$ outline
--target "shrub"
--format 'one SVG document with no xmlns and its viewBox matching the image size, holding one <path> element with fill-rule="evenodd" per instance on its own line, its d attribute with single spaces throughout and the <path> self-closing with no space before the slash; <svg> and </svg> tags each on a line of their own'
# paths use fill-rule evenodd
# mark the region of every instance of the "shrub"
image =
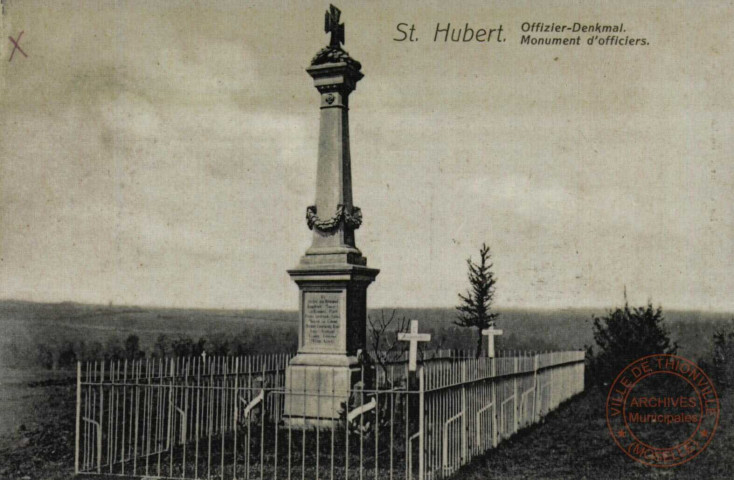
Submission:
<svg viewBox="0 0 734 480">
<path fill-rule="evenodd" d="M 145 357 L 145 353 L 141 350 L 140 345 L 139 338 L 137 335 L 131 334 L 126 339 L 124 343 L 124 353 L 126 360 L 133 361 L 141 359 Z"/>
<path fill-rule="evenodd" d="M 171 349 L 169 340 L 165 334 L 160 334 L 157 338 L 152 351 L 152 357 L 157 358 L 162 358 L 167 357 L 170 353 Z"/>
<path fill-rule="evenodd" d="M 173 356 L 178 357 L 185 357 L 193 355 L 195 343 L 191 337 L 180 335 L 171 342 L 171 352 Z"/>
<path fill-rule="evenodd" d="M 587 358 L 589 362 L 589 380 L 593 383 L 603 383 L 611 381 L 629 364 L 640 357 L 655 354 L 674 354 L 678 348 L 676 343 L 671 344 L 668 331 L 665 326 L 662 307 L 655 308 L 648 302 L 647 306 L 631 308 L 626 301 L 624 307 L 619 307 L 610 311 L 603 317 L 594 317 L 593 334 L 600 351 L 595 357 L 592 350 L 587 350 Z"/>
<path fill-rule="evenodd" d="M 714 346 L 713 353 L 713 375 L 718 385 L 723 388 L 728 388 L 734 385 L 734 329 L 721 329 L 716 332 L 713 337 Z"/>
<path fill-rule="evenodd" d="M 104 359 L 107 361 L 115 361 L 120 360 L 125 358 L 125 351 L 119 338 L 117 336 L 108 338 L 106 343 L 104 355 Z"/>
</svg>

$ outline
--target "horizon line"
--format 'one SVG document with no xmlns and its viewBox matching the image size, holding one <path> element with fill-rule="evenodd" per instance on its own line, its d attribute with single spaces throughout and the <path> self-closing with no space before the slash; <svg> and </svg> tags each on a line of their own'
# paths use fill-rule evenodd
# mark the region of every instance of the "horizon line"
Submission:
<svg viewBox="0 0 734 480">
<path fill-rule="evenodd" d="M 195 307 L 149 304 L 105 303 L 96 303 L 73 300 L 47 301 L 30 300 L 19 298 L 9 298 L 1 297 L 0 303 L 24 303 L 42 305 L 56 305 L 69 304 L 93 307 L 112 308 L 136 308 L 182 310 L 198 310 L 230 312 L 237 311 L 273 311 L 298 313 L 299 309 L 287 308 L 228 307 Z M 500 305 L 493 306 L 494 309 L 510 311 L 515 310 L 540 310 L 551 311 L 574 310 L 612 310 L 623 305 L 611 306 L 566 306 L 562 307 L 542 306 L 527 306 L 529 307 Z M 663 308 L 661 304 L 650 302 L 654 308 L 662 307 L 664 311 L 683 312 L 703 312 L 713 314 L 729 314 L 734 315 L 734 311 L 728 310 L 709 309 L 696 307 L 669 307 Z M 392 309 L 397 310 L 401 309 L 406 310 L 413 309 L 418 310 L 455 309 L 455 306 L 381 306 L 371 307 L 367 306 L 368 310 L 387 310 Z M 647 306 L 647 302 L 641 306 Z M 633 305 L 634 309 L 638 305 Z"/>
</svg>

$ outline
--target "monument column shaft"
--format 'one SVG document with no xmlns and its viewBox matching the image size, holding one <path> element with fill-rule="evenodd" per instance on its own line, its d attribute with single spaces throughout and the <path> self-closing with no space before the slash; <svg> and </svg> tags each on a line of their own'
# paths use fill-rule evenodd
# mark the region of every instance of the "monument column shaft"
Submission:
<svg viewBox="0 0 734 480">
<path fill-rule="evenodd" d="M 320 94 L 320 124 L 317 169 L 317 180 L 315 204 L 308 208 L 307 220 L 313 232 L 312 243 L 305 256 L 311 258 L 307 262 L 332 263 L 364 264 L 364 260 L 356 247 L 354 230 L 361 224 L 361 211 L 353 204 L 348 112 L 348 101 L 350 93 L 355 90 L 357 82 L 363 77 L 355 62 L 345 57 L 339 61 L 311 65 L 307 70 Z"/>
<path fill-rule="evenodd" d="M 321 218 L 327 218 L 336 214 L 340 204 L 350 209 L 353 205 L 352 192 L 348 110 L 348 91 L 329 91 L 321 93 L 320 125 L 317 170 L 317 184 L 315 205 Z M 314 228 L 312 248 L 324 248 L 355 247 L 354 230 L 342 224 L 336 231 L 326 234 Z"/>
</svg>

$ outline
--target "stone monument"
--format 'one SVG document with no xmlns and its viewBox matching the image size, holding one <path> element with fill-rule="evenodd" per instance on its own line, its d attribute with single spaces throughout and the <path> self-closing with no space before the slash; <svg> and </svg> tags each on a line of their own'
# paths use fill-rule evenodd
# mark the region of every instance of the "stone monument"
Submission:
<svg viewBox="0 0 734 480">
<path fill-rule="evenodd" d="M 367 262 L 355 245 L 355 231 L 362 222 L 361 210 L 353 204 L 348 119 L 348 98 L 362 76 L 360 63 L 353 59 L 341 46 L 344 42 L 344 24 L 340 22 L 340 11 L 332 5 L 326 13 L 325 31 L 331 34 L 330 44 L 318 52 L 307 69 L 320 95 L 320 123 L 315 204 L 306 208 L 307 225 L 313 232 L 312 243 L 296 268 L 287 271 L 300 289 L 299 311 L 300 315 L 298 354 L 291 360 L 286 372 L 285 418 L 292 425 L 331 425 L 349 396 L 349 391 L 359 378 L 360 366 L 358 351 L 366 346 L 366 289 L 380 271 L 366 266 Z"/>
</svg>

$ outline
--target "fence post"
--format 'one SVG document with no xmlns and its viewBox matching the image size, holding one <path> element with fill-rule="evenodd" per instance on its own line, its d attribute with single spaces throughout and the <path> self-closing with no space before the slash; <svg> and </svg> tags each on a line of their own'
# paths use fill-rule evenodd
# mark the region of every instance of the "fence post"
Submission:
<svg viewBox="0 0 734 480">
<path fill-rule="evenodd" d="M 418 476 L 419 480 L 424 480 L 424 470 L 425 444 L 424 435 L 425 429 L 424 427 L 425 401 L 424 397 L 425 393 L 424 368 L 421 364 L 418 374 L 419 386 L 419 450 L 418 454 L 419 458 L 419 472 Z"/>
<path fill-rule="evenodd" d="M 496 364 L 497 358 L 490 358 L 490 365 L 492 378 L 492 382 L 490 388 L 491 395 L 492 413 L 491 439 L 493 448 L 498 446 L 500 432 L 498 426 L 498 421 L 497 394 L 497 381 Z"/>
<path fill-rule="evenodd" d="M 515 434 L 518 431 L 519 419 L 518 411 L 520 404 L 518 397 L 518 378 L 519 362 L 518 353 L 515 351 L 514 364 L 513 387 L 514 388 L 513 403 L 513 429 Z"/>
<path fill-rule="evenodd" d="M 81 403 L 81 362 L 77 360 L 77 374 L 76 397 L 76 411 L 75 434 L 75 474 L 79 474 L 80 427 Z"/>
<path fill-rule="evenodd" d="M 534 388 L 533 416 L 533 423 L 538 422 L 540 418 L 538 405 L 540 396 L 538 377 L 539 357 L 536 353 L 533 358 L 534 382 L 533 384 Z"/>
<path fill-rule="evenodd" d="M 232 426 L 234 435 L 233 442 L 233 478 L 237 478 L 237 436 L 238 434 L 237 429 L 239 414 L 239 409 L 238 409 L 240 400 L 239 393 L 239 361 L 240 357 L 239 356 L 235 358 L 234 390 L 233 399 L 233 415 L 232 419 L 233 423 Z M 263 381 L 263 388 L 265 384 Z"/>
<path fill-rule="evenodd" d="M 467 439 L 468 435 L 467 424 L 467 400 L 466 393 L 467 371 L 467 362 L 465 359 L 462 363 L 462 388 L 461 392 L 462 400 L 461 433 L 461 450 L 462 454 L 461 463 L 462 465 L 468 462 L 467 447 Z"/>
<path fill-rule="evenodd" d="M 97 431 L 97 473 L 101 473 L 102 455 L 102 432 L 104 408 L 104 385 L 105 365 L 103 360 L 100 365 L 100 374 L 99 385 L 100 393 L 99 410 L 100 408 L 99 417 L 99 425 Z"/>
<path fill-rule="evenodd" d="M 552 352 L 550 353 L 551 363 L 552 366 L 550 370 L 550 398 L 549 411 L 555 410 L 556 406 L 556 393 L 555 382 L 557 382 L 557 367 L 555 363 L 554 353 Z"/>
<path fill-rule="evenodd" d="M 172 419 L 174 412 L 173 405 L 174 401 L 173 396 L 175 372 L 174 358 L 171 358 L 169 369 L 170 381 L 169 379 L 168 397 L 167 401 L 168 405 L 168 410 L 166 430 L 166 450 L 171 451 L 171 461 L 173 457 L 172 453 L 174 443 L 172 438 L 173 428 L 173 423 Z"/>
</svg>

